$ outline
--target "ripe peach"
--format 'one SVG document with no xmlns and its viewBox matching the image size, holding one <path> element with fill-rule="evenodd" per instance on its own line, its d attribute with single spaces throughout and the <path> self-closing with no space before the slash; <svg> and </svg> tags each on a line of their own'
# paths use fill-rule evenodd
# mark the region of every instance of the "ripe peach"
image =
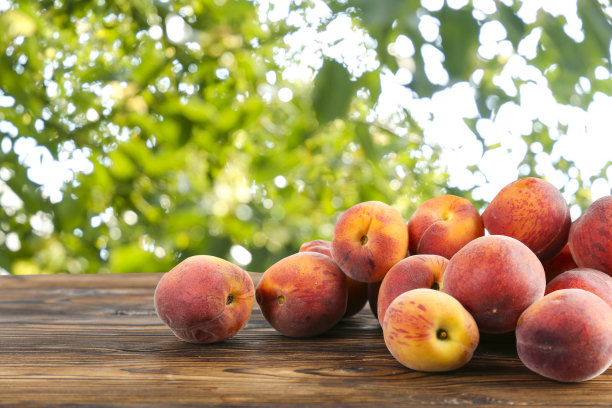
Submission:
<svg viewBox="0 0 612 408">
<path fill-rule="evenodd" d="M 345 275 L 346 276 L 348 293 L 347 307 L 345 312 L 344 317 L 349 317 L 354 315 L 361 311 L 368 300 L 368 284 L 365 282 L 360 282 L 353 279 Z"/>
<path fill-rule="evenodd" d="M 543 296 L 546 284 L 544 271 L 541 263 L 529 248 L 514 238 L 500 235 L 491 235 L 475 239 L 458 251 L 449 262 L 443 277 L 443 291 L 458 299 L 473 316 L 482 332 L 489 333 L 504 333 L 513 331 L 520 315 L 528 306 Z"/>
<path fill-rule="evenodd" d="M 364 282 L 359 282 L 345 275 L 347 280 L 348 293 L 347 306 L 344 317 L 349 317 L 354 315 L 360 311 L 368 300 L 368 290 L 367 288 L 368 284 Z M 331 241 L 321 240 L 312 240 L 301 245 L 299 252 L 317 252 L 329 256 L 331 259 Z"/>
<path fill-rule="evenodd" d="M 493 235 L 506 235 L 517 239 L 526 245 L 544 262 L 554 257 L 563 247 L 567 242 L 571 222 L 569 206 L 559 190 L 548 182 L 538 178 L 528 177 L 516 181 L 505 186 L 494 198 L 484 211 L 482 217 L 486 229 Z"/>
<path fill-rule="evenodd" d="M 471 240 L 484 235 L 484 226 L 480 215 L 471 202 L 464 198 L 452 195 L 442 195 L 423 202 L 412 215 L 408 223 L 409 239 L 409 250 L 411 255 L 422 254 L 436 254 L 449 259 L 461 248 Z"/>
<path fill-rule="evenodd" d="M 309 337 L 323 333 L 338 323 L 345 313 L 347 302 L 347 279 L 330 257 L 314 252 L 302 252 L 284 258 L 277 262 L 264 272 L 255 292 L 257 301 L 266 320 L 279 332 L 290 337 Z"/>
<path fill-rule="evenodd" d="M 360 282 L 374 282 L 381 281 L 386 273 L 393 265 L 406 256 L 408 245 L 408 233 L 406 225 L 399 211 L 384 203 L 376 201 L 368 201 L 356 205 L 348 209 L 341 215 L 336 224 L 333 235 L 332 244 L 332 257 L 346 275 Z"/>
<path fill-rule="evenodd" d="M 569 246 L 574 259 L 579 267 L 591 268 L 603 271 L 612 276 L 612 196 L 608 195 L 598 199 L 589 206 L 582 216 L 577 219 L 572 225 L 569 236 Z"/>
<path fill-rule="evenodd" d="M 331 252 L 331 241 L 317 239 L 303 243 L 299 248 L 299 252 L 318 252 L 328 256 L 331 258 L 332 257 Z"/>
<path fill-rule="evenodd" d="M 556 256 L 549 260 L 542 263 L 544 268 L 547 282 L 549 282 L 557 276 L 564 272 L 578 267 L 573 258 L 570 251 L 569 244 L 566 244 L 560 252 Z"/>
<path fill-rule="evenodd" d="M 160 318 L 173 332 L 178 338 L 194 343 L 209 343 L 221 341 L 234 335 L 248 322 L 253 307 L 254 291 L 253 283 L 247 272 L 230 262 L 211 256 L 200 255 L 187 258 L 161 277 L 154 294 L 155 310 Z"/>
<path fill-rule="evenodd" d="M 390 303 L 398 296 L 406 291 L 419 288 L 442 289 L 444 271 L 448 263 L 447 259 L 441 256 L 435 255 L 412 255 L 400 261 L 391 268 L 383 280 L 378 293 L 377 306 L 377 315 L 380 322 L 383 322 L 385 313 Z"/>
<path fill-rule="evenodd" d="M 385 343 L 392 355 L 402 364 L 414 370 L 433 372 L 454 370 L 464 365 L 470 360 L 479 341 L 479 330 L 473 318 L 456 299 L 440 291 L 424 288 L 404 292 L 392 301 L 387 310 L 382 324 Z"/>
<path fill-rule="evenodd" d="M 382 280 L 381 282 L 376 282 L 368 283 L 368 303 L 371 310 L 374 316 L 378 318 L 378 301 L 379 291 L 382 284 Z"/>
<path fill-rule="evenodd" d="M 546 287 L 545 294 L 547 294 L 562 289 L 574 288 L 586 290 L 595 294 L 602 298 L 607 303 L 612 307 L 612 276 L 598 270 L 587 268 L 578 268 L 565 272 L 559 275 L 548 283 Z"/>
<path fill-rule="evenodd" d="M 526 309 L 519 319 L 516 330 L 517 350 L 520 360 L 531 370 L 545 377 L 564 382 L 579 382 L 591 379 L 606 371 L 612 362 L 612 308 L 596 295 L 581 289 L 561 289 L 545 296 Z"/>
</svg>

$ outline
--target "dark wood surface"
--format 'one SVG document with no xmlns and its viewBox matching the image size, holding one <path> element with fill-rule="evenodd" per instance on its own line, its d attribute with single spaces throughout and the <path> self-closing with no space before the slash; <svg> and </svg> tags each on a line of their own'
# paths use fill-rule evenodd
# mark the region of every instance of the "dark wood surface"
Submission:
<svg viewBox="0 0 612 408">
<path fill-rule="evenodd" d="M 577 384 L 562 384 L 531 373 L 517 358 L 512 335 L 483 338 L 471 362 L 456 372 L 430 374 L 412 371 L 396 362 L 385 347 L 380 327 L 367 306 L 357 315 L 344 321 L 325 335 L 309 339 L 295 339 L 284 337 L 269 326 L 256 305 L 248 325 L 233 338 L 214 345 L 194 345 L 178 340 L 154 313 L 153 292 L 161 274 L 103 275 L 0 276 L 0 406 L 7 406 L 194 406 L 209 405 L 248 406 L 482 406 L 573 406 L 592 407 L 612 405 L 612 369 L 590 381 Z"/>
</svg>

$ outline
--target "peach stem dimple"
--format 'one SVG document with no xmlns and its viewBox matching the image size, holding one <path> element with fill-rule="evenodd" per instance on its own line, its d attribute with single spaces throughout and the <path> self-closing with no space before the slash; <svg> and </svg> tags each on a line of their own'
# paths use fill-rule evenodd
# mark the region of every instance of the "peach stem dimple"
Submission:
<svg viewBox="0 0 612 408">
<path fill-rule="evenodd" d="M 283 295 L 279 295 L 277 299 L 279 304 L 283 304 L 285 300 L 284 296 Z"/>
<path fill-rule="evenodd" d="M 438 329 L 436 333 L 437 338 L 441 340 L 445 340 L 448 339 L 448 334 L 446 330 L 442 329 Z"/>
<path fill-rule="evenodd" d="M 367 244 L 369 240 L 368 235 L 367 235 L 371 228 L 374 216 L 370 216 L 367 227 L 363 230 L 364 232 L 360 239 L 360 244 L 363 246 L 367 245 Z"/>
<path fill-rule="evenodd" d="M 441 289 L 440 288 L 439 283 L 437 282 L 433 282 L 430 287 L 430 289 L 437 290 Z"/>
<path fill-rule="evenodd" d="M 226 301 L 226 305 L 230 305 L 234 300 L 234 296 L 231 294 L 227 296 Z"/>
</svg>

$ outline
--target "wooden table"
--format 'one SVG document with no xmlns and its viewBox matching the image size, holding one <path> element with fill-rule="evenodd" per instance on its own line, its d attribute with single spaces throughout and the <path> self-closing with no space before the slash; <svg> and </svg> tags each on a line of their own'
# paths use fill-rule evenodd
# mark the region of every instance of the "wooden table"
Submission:
<svg viewBox="0 0 612 408">
<path fill-rule="evenodd" d="M 161 274 L 116 275 L 0 276 L 0 406 L 34 406 L 184 406 L 207 405 L 256 406 L 453 406 L 483 406 L 518 405 L 559 407 L 566 406 L 612 406 L 612 369 L 588 382 L 576 384 L 557 383 L 532 373 L 517 358 L 512 336 L 483 338 L 470 364 L 455 372 L 434 374 L 411 371 L 395 361 L 385 347 L 380 327 L 367 306 L 357 315 L 344 321 L 325 335 L 309 339 L 285 338 L 269 326 L 256 305 L 248 325 L 232 339 L 214 345 L 194 345 L 180 341 L 163 325 L 154 312 L 153 293 Z"/>
</svg>

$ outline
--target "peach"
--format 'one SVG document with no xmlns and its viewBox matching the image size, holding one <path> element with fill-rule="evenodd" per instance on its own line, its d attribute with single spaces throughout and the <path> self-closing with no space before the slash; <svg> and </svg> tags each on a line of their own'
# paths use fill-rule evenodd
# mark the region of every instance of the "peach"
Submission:
<svg viewBox="0 0 612 408">
<path fill-rule="evenodd" d="M 573 258 L 570 251 L 569 244 L 566 244 L 560 252 L 556 256 L 549 260 L 542 263 L 544 268 L 547 282 L 549 282 L 557 276 L 564 272 L 578 267 Z"/>
<path fill-rule="evenodd" d="M 586 268 L 577 268 L 566 272 L 559 275 L 549 282 L 546 287 L 545 294 L 547 294 L 562 289 L 574 288 L 586 290 L 595 294 L 602 298 L 607 303 L 612 307 L 612 277 L 603 272 L 594 269 Z"/>
<path fill-rule="evenodd" d="M 379 292 L 382 282 L 378 282 L 368 283 L 368 302 L 370 309 L 375 317 L 378 317 L 378 300 Z"/>
<path fill-rule="evenodd" d="M 360 282 L 353 279 L 345 275 L 347 280 L 348 295 L 347 306 L 344 317 L 350 317 L 356 314 L 363 309 L 368 300 L 368 284 L 364 282 Z"/>
<path fill-rule="evenodd" d="M 253 281 L 245 270 L 227 261 L 211 256 L 199 255 L 187 258 L 162 276 L 155 289 L 154 302 L 156 313 L 178 338 L 193 343 L 209 343 L 222 341 L 234 335 L 245 326 L 249 319 L 252 311 L 254 295 Z"/>
<path fill-rule="evenodd" d="M 579 267 L 593 268 L 605 272 L 609 275 L 612 275 L 612 196 L 610 195 L 598 199 L 591 204 L 586 210 L 572 225 L 569 236 L 569 245 L 573 257 Z"/>
<path fill-rule="evenodd" d="M 520 314 L 529 306 L 544 295 L 546 282 L 544 270 L 540 261 L 528 247 L 514 238 L 500 235 L 489 235 L 473 240 L 457 252 L 449 261 L 443 277 L 443 291 L 458 299 L 473 316 L 483 333 L 504 333 L 513 331 Z"/>
<path fill-rule="evenodd" d="M 479 331 L 476 323 L 473 318 L 463 306 L 454 298 L 440 291 L 424 288 L 420 288 L 404 292 L 392 301 L 387 310 L 382 324 L 384 341 L 391 354 L 403 365 L 414 370 L 432 372 L 448 371 L 457 369 L 469 362 L 479 342 Z"/>
<path fill-rule="evenodd" d="M 331 258 L 332 257 L 331 252 L 331 241 L 317 239 L 303 243 L 299 248 L 299 252 L 318 252 L 328 256 Z"/>
<path fill-rule="evenodd" d="M 543 263 L 558 254 L 567 242 L 571 221 L 569 206 L 561 193 L 555 186 L 544 180 L 531 177 L 527 177 L 508 184 L 498 193 L 484 211 L 482 217 L 486 230 L 493 235 L 506 235 L 517 239 L 527 245 Z"/>
<path fill-rule="evenodd" d="M 396 263 L 405 257 L 408 249 L 408 230 L 400 212 L 396 209 L 384 203 L 376 201 L 369 201 L 360 203 L 351 207 L 341 214 L 335 226 L 332 241 L 332 257 L 346 275 L 360 282 L 374 282 L 381 281 L 389 269 Z"/>
<path fill-rule="evenodd" d="M 288 337 L 309 337 L 318 335 L 328 330 L 338 323 L 344 315 L 347 304 L 347 279 L 332 259 L 325 255 L 314 252 L 301 252 L 282 259 L 271 266 L 262 276 L 255 291 L 256 299 L 265 318 L 273 328 Z"/>
<path fill-rule="evenodd" d="M 391 302 L 399 295 L 409 290 L 420 288 L 428 288 L 438 290 L 442 289 L 444 272 L 448 263 L 447 259 L 441 256 L 435 255 L 412 255 L 400 261 L 391 268 L 383 280 L 378 293 L 377 304 L 377 315 L 379 320 L 382 324 L 386 310 Z"/>
<path fill-rule="evenodd" d="M 344 317 L 349 317 L 354 315 L 360 311 L 368 300 L 367 282 L 359 282 L 345 275 L 347 280 L 348 293 L 347 306 Z M 331 259 L 331 241 L 321 240 L 312 240 L 301 245 L 299 252 L 317 252 L 329 256 Z"/>
<path fill-rule="evenodd" d="M 411 255 L 422 254 L 435 254 L 450 259 L 459 249 L 472 240 L 484 235 L 484 226 L 480 215 L 469 200 L 453 195 L 442 195 L 423 202 L 412 215 L 408 223 L 409 243 L 409 250 Z"/>
<path fill-rule="evenodd" d="M 612 362 L 612 308 L 596 295 L 581 289 L 561 289 L 545 296 L 526 309 L 519 319 L 516 331 L 517 350 L 520 360 L 531 370 L 545 377 L 563 382 L 579 382 L 591 379 L 606 371 Z"/>
</svg>

